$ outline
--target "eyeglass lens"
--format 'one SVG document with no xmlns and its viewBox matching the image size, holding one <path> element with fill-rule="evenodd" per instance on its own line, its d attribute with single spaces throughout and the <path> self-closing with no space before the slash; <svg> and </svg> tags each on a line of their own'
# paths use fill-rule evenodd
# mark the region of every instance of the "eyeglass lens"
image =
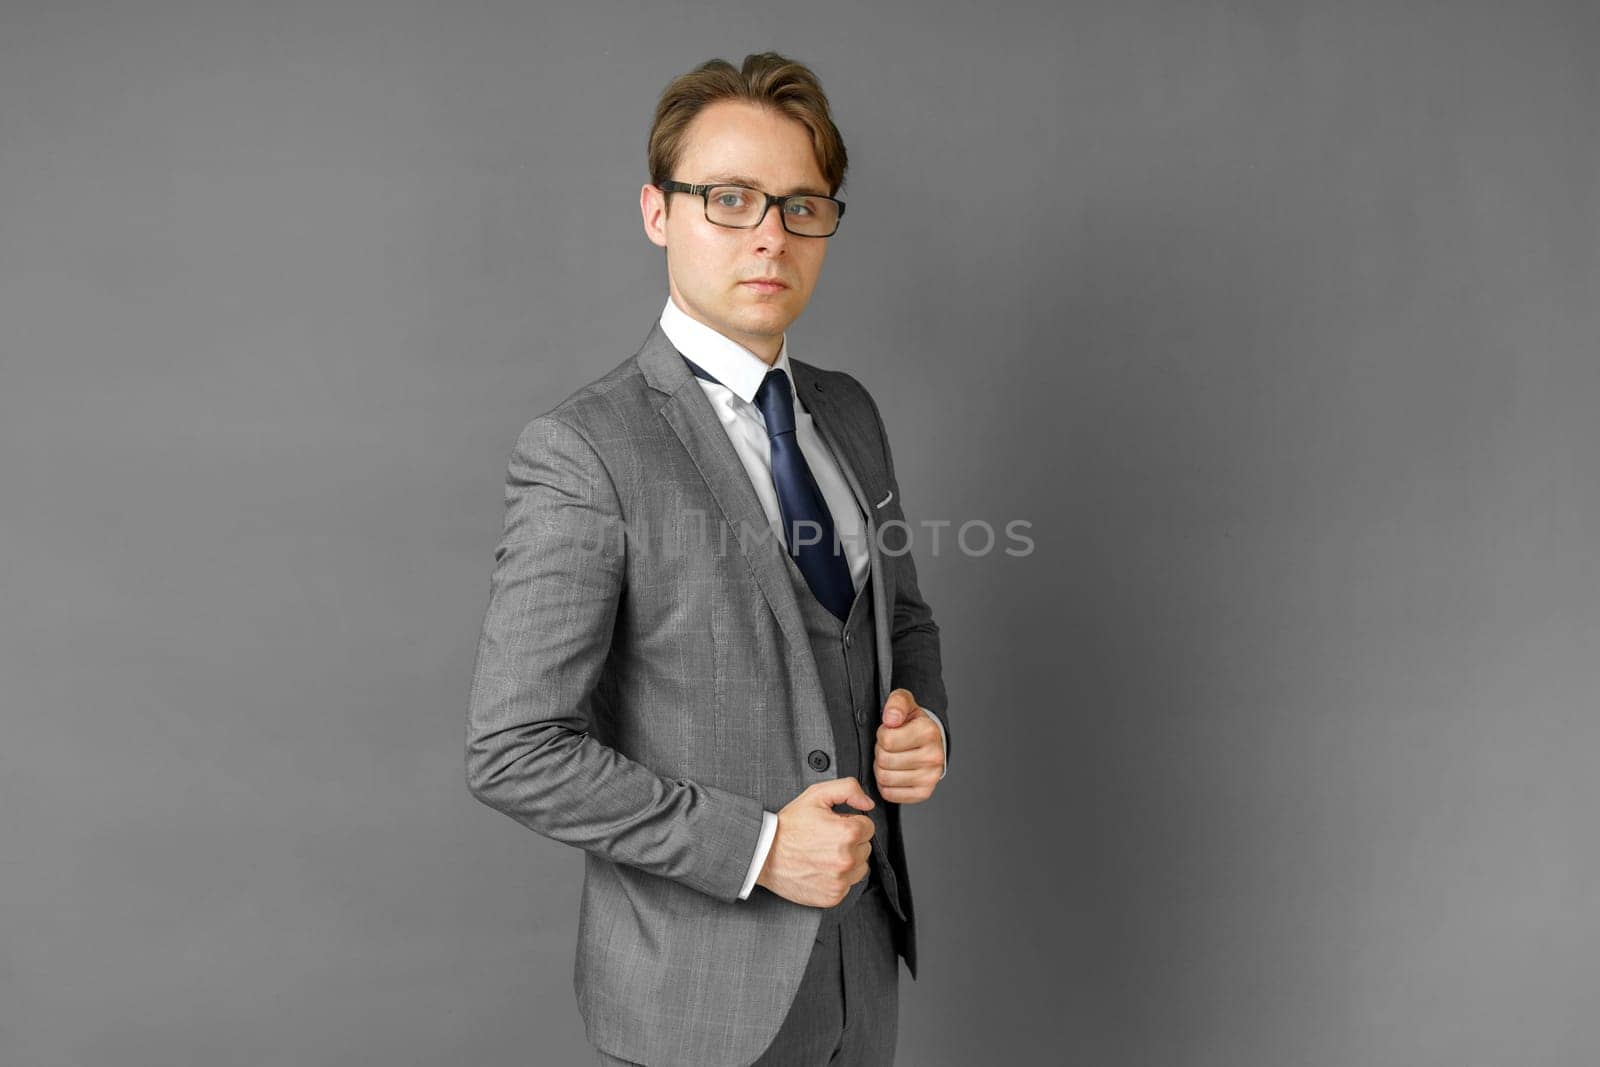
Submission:
<svg viewBox="0 0 1600 1067">
<path fill-rule="evenodd" d="M 714 223 L 737 227 L 754 226 L 767 207 L 765 195 L 752 189 L 730 185 L 713 187 L 706 192 L 707 218 Z M 840 213 L 837 203 L 829 198 L 802 195 L 791 197 L 780 207 L 783 213 L 783 223 L 786 229 L 799 235 L 820 236 L 831 235 L 838 228 Z"/>
</svg>

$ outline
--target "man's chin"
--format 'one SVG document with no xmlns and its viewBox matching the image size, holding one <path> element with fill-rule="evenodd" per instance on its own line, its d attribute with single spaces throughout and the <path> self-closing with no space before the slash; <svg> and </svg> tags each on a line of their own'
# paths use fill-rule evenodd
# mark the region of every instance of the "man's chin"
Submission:
<svg viewBox="0 0 1600 1067">
<path fill-rule="evenodd" d="M 797 317 L 803 306 L 769 299 L 752 305 L 748 304 L 742 308 L 738 317 L 750 332 L 767 333 L 774 335 L 782 334 Z"/>
</svg>

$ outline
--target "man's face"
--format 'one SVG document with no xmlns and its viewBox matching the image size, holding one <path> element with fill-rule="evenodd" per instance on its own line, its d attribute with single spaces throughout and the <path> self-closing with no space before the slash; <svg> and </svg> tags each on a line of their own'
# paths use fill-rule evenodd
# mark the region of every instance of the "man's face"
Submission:
<svg viewBox="0 0 1600 1067">
<path fill-rule="evenodd" d="M 783 229 L 777 204 L 770 206 L 760 225 L 752 229 L 727 228 L 707 221 L 703 197 L 682 193 L 667 194 L 650 184 L 641 190 L 641 207 L 646 231 L 651 241 L 666 248 L 670 294 L 685 313 L 745 346 L 769 363 L 777 358 L 784 332 L 808 303 L 825 257 L 828 239 L 793 235 Z M 776 195 L 801 192 L 826 194 L 830 191 L 818 165 L 808 133 L 800 122 L 749 102 L 724 100 L 706 106 L 688 127 L 685 147 L 672 179 L 693 184 L 723 183 L 744 185 Z M 771 292 L 746 283 L 754 279 L 778 280 L 785 286 Z M 663 210 L 666 196 L 674 198 L 670 215 Z"/>
</svg>

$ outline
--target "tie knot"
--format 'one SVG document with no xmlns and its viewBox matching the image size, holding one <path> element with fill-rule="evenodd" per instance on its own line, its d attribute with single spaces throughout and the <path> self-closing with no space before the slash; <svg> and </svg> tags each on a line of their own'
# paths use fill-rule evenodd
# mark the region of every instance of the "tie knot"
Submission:
<svg viewBox="0 0 1600 1067">
<path fill-rule="evenodd" d="M 770 438 L 795 431 L 795 421 L 793 399 L 788 377 L 782 369 L 774 369 L 768 372 L 757 391 L 754 402 L 762 414 Z"/>
</svg>

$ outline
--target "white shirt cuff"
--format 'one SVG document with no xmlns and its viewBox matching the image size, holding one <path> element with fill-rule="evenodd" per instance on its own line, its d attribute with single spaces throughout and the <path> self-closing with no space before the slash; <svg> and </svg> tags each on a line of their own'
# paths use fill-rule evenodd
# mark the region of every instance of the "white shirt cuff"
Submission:
<svg viewBox="0 0 1600 1067">
<path fill-rule="evenodd" d="M 754 856 L 738 898 L 743 900 L 748 898 L 764 865 L 774 839 L 778 823 L 777 814 L 764 810 L 762 814 L 763 822 Z"/>
<path fill-rule="evenodd" d="M 948 744 L 944 725 L 937 714 L 926 708 L 921 708 L 922 711 L 934 721 L 940 730 L 941 738 L 945 759 L 945 765 L 940 780 L 948 773 Z"/>
</svg>

